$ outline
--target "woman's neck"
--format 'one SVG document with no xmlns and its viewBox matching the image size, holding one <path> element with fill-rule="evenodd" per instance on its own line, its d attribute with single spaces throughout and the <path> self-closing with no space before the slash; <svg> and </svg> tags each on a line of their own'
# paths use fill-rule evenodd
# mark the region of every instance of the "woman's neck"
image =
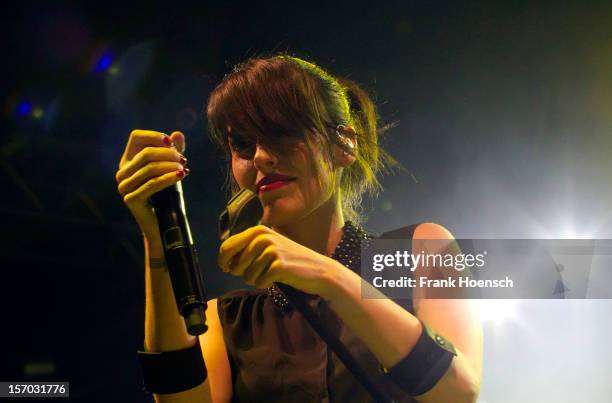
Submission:
<svg viewBox="0 0 612 403">
<path fill-rule="evenodd" d="M 286 226 L 274 229 L 296 242 L 324 255 L 331 256 L 342 237 L 344 222 L 340 200 L 335 194 L 325 203 L 310 214 L 298 221 Z"/>
</svg>

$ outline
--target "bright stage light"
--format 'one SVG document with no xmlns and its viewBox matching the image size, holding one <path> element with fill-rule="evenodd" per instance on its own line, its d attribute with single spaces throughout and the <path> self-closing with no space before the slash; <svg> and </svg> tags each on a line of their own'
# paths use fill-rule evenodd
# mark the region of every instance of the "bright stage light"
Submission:
<svg viewBox="0 0 612 403">
<path fill-rule="evenodd" d="M 483 300 L 478 300 L 477 302 L 480 313 L 482 323 L 491 323 L 498 325 L 510 320 L 514 320 L 517 316 L 517 310 L 518 300 L 506 299 L 487 299 Z"/>
</svg>

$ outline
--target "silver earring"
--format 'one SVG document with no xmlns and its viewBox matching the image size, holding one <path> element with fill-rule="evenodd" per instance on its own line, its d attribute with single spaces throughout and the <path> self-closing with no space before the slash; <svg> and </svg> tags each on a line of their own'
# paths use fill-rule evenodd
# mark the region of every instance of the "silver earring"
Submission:
<svg viewBox="0 0 612 403">
<path fill-rule="evenodd" d="M 343 135 L 337 130 L 336 131 L 336 135 L 338 139 L 344 146 L 350 150 L 351 151 L 345 151 L 345 153 L 348 152 L 353 155 L 354 149 L 354 145 L 353 141 L 349 138 Z"/>
</svg>

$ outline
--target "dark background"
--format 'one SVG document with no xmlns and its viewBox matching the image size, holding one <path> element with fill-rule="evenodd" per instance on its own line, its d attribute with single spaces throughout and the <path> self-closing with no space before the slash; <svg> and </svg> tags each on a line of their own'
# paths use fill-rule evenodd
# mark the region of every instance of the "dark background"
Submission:
<svg viewBox="0 0 612 403">
<path fill-rule="evenodd" d="M 0 380 L 68 380 L 73 401 L 145 401 L 134 351 L 142 347 L 144 304 L 141 236 L 117 194 L 114 173 L 131 129 L 182 130 L 187 136 L 191 175 L 184 181 L 187 203 L 209 299 L 241 284 L 216 268 L 216 220 L 224 202 L 224 163 L 207 138 L 202 111 L 210 91 L 235 64 L 261 52 L 287 51 L 312 59 L 335 74 L 354 79 L 375 95 L 383 120 L 400 122 L 383 143 L 409 172 L 384 178 L 385 194 L 364 204 L 368 230 L 378 232 L 420 221 L 443 223 L 457 238 L 612 238 L 611 193 L 612 103 L 612 8 L 604 2 L 451 1 L 370 3 L 198 2 L 191 5 L 136 3 L 97 3 L 62 5 L 24 3 L 3 9 L 0 171 L 2 242 L 3 355 Z M 504 349 L 487 351 L 482 402 L 514 401 L 505 390 L 491 386 L 507 377 L 488 364 Z M 588 401 L 605 401 L 611 386 L 590 380 Z M 595 351 L 603 361 L 593 371 L 610 373 L 611 348 Z M 573 313 L 609 312 L 611 305 L 600 302 L 597 308 L 582 305 Z M 592 319 L 588 331 L 607 331 L 609 322 Z M 551 376 L 548 382 L 569 400 L 562 381 Z M 567 321 L 567 306 L 557 302 L 559 320 Z M 549 391 L 533 401 L 555 401 Z M 544 330 L 559 331 L 557 322 Z"/>
</svg>

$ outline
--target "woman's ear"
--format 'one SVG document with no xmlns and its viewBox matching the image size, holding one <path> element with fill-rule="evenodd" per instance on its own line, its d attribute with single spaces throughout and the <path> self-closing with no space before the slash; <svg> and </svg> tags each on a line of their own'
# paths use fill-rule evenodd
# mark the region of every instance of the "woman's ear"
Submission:
<svg viewBox="0 0 612 403">
<path fill-rule="evenodd" d="M 334 134 L 335 136 L 333 148 L 334 160 L 335 165 L 339 167 L 348 167 L 355 161 L 357 153 L 356 140 L 356 131 L 352 126 L 338 125 Z"/>
</svg>

